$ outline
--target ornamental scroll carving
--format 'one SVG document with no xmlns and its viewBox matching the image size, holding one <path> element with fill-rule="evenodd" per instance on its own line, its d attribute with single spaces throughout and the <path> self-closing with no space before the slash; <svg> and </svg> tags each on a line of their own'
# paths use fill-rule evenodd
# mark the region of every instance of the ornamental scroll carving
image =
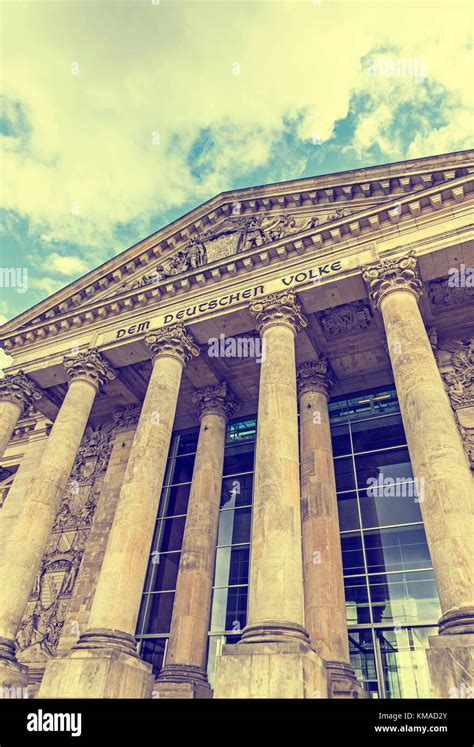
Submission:
<svg viewBox="0 0 474 747">
<path fill-rule="evenodd" d="M 17 656 L 20 661 L 32 663 L 45 661 L 56 650 L 62 630 L 66 614 L 79 570 L 84 550 L 112 448 L 114 424 L 107 423 L 94 428 L 88 427 L 77 455 L 71 475 L 65 490 L 41 564 L 33 586 L 22 622 L 17 635 Z"/>
<path fill-rule="evenodd" d="M 160 282 L 166 279 L 235 254 L 270 244 L 291 235 L 338 220 L 353 212 L 345 208 L 337 208 L 324 214 L 312 215 L 301 215 L 288 213 L 272 216 L 264 215 L 242 216 L 238 214 L 230 216 L 217 226 L 198 232 L 184 247 L 156 266 L 151 272 L 123 285 L 121 289 L 133 289 Z"/>
<path fill-rule="evenodd" d="M 438 344 L 436 329 L 431 329 L 430 338 L 437 362 L 455 417 L 472 470 L 474 471 L 474 338 L 446 342 Z"/>
</svg>

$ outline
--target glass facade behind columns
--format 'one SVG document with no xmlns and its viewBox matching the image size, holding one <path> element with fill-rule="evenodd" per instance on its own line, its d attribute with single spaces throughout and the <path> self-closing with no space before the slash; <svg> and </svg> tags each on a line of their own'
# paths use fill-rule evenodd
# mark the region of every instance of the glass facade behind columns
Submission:
<svg viewBox="0 0 474 747">
<path fill-rule="evenodd" d="M 417 486 L 413 477 L 395 390 L 380 390 L 330 401 L 330 411 L 342 545 L 351 661 L 359 678 L 373 697 L 425 697 L 430 695 L 425 652 L 428 635 L 435 633 L 440 611 L 419 505 L 423 497 L 423 486 Z M 215 660 L 224 643 L 237 643 L 246 621 L 253 477 L 256 425 L 255 418 L 232 420 L 227 429 L 223 482 L 209 640 L 208 672 L 212 685 Z M 168 637 L 198 433 L 197 428 L 173 435 L 137 628 L 141 657 L 152 663 L 157 675 L 163 663 Z"/>
</svg>

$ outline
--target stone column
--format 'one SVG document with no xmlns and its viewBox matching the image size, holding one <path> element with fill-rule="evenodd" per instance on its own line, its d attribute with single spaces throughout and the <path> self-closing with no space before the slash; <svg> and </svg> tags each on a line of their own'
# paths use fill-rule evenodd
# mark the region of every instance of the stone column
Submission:
<svg viewBox="0 0 474 747">
<path fill-rule="evenodd" d="M 252 303 L 249 309 L 256 317 L 263 347 L 260 378 L 255 468 L 248 612 L 248 619 L 240 644 L 225 647 L 217 662 L 215 697 L 313 697 L 326 695 L 324 662 L 310 647 L 308 634 L 304 627 L 304 603 L 301 528 L 295 347 L 295 335 L 308 324 L 292 291 L 270 295 Z"/>
<path fill-rule="evenodd" d="M 94 349 L 63 359 L 69 378 L 69 387 L 50 434 L 34 479 L 34 488 L 27 497 L 15 524 L 2 548 L 0 559 L 0 684 L 11 681 L 13 671 L 17 665 L 15 657 L 15 637 L 57 513 L 62 495 L 74 463 L 97 391 L 108 380 L 116 377 L 105 359 Z"/>
<path fill-rule="evenodd" d="M 417 302 L 422 292 L 422 285 L 417 273 L 415 254 L 411 252 L 405 257 L 383 260 L 379 265 L 363 268 L 363 274 L 374 308 L 380 309 L 384 323 L 391 362 L 410 455 L 420 497 L 420 505 L 438 589 L 442 614 L 439 623 L 439 636 L 431 639 L 428 655 L 435 695 L 447 697 L 451 688 L 458 688 L 465 683 L 474 664 L 474 645 L 470 633 L 474 632 L 473 521 L 472 511 L 473 483 L 461 440 Z"/>
<path fill-rule="evenodd" d="M 41 391 L 37 385 L 26 375 L 20 370 L 17 374 L 7 375 L 0 381 L 0 458 L 2 457 L 7 446 L 11 438 L 17 422 L 24 411 L 36 400 L 41 399 L 42 395 Z"/>
<path fill-rule="evenodd" d="M 169 448 L 183 368 L 199 351 L 190 334 L 179 324 L 150 333 L 144 340 L 152 354 L 153 367 L 127 466 L 92 605 L 87 628 L 69 654 L 49 661 L 40 691 L 40 697 L 84 697 L 93 698 L 150 697 L 153 685 L 151 666 L 139 659 L 134 636 Z"/>
<path fill-rule="evenodd" d="M 189 501 L 167 652 L 166 663 L 160 674 L 156 688 L 162 697 L 181 698 L 185 697 L 196 698 L 211 697 L 212 693 L 207 679 L 206 660 L 220 505 L 221 501 L 224 454 L 227 418 L 231 417 L 237 406 L 237 400 L 225 382 L 217 386 L 209 386 L 197 392 L 192 398 L 199 411 L 200 429 Z"/>
<path fill-rule="evenodd" d="M 297 381 L 300 409 L 300 448 L 304 583 L 305 599 L 305 623 L 313 648 L 325 659 L 329 678 L 329 693 L 331 697 L 363 697 L 363 692 L 350 665 L 340 534 L 328 406 L 328 401 L 332 380 L 327 361 L 322 358 L 316 362 L 307 363 L 298 369 Z"/>
</svg>

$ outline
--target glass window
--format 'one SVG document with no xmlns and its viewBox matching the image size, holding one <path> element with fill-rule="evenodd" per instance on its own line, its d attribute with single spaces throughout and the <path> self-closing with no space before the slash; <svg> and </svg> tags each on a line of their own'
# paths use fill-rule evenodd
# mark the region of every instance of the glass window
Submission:
<svg viewBox="0 0 474 747">
<path fill-rule="evenodd" d="M 364 538 L 367 566 L 368 572 L 378 572 L 430 568 L 431 563 L 423 525 L 416 525 L 394 528 L 364 531 Z"/>
<path fill-rule="evenodd" d="M 441 614 L 433 572 L 429 570 L 404 573 L 369 575 L 369 585 L 373 619 L 374 623 L 418 623 L 438 619 Z"/>
<path fill-rule="evenodd" d="M 340 493 L 337 498 L 340 530 L 343 531 L 359 528 L 360 525 L 358 508 L 357 495 L 355 492 L 350 492 L 346 493 Z"/>
<path fill-rule="evenodd" d="M 360 683 L 361 682 L 367 692 L 372 695 L 378 695 L 378 683 L 374 652 L 373 633 L 371 629 L 358 631 L 349 631 L 350 662 Z"/>
<path fill-rule="evenodd" d="M 196 452 L 199 433 L 199 428 L 194 428 L 189 430 L 180 432 L 178 436 L 177 455 L 192 454 Z"/>
<path fill-rule="evenodd" d="M 400 417 L 396 415 L 394 416 L 387 416 L 360 421 L 352 423 L 351 428 L 353 447 L 355 453 L 379 450 L 387 448 L 406 445 L 406 440 L 403 425 Z"/>
<path fill-rule="evenodd" d="M 364 576 L 350 577 L 344 579 L 346 607 L 346 617 L 348 625 L 365 624 L 371 622 L 370 615 L 369 595 L 368 593 L 367 578 Z"/>
<path fill-rule="evenodd" d="M 352 450 L 348 424 L 340 424 L 332 426 L 331 430 L 332 448 L 334 456 L 341 456 L 351 454 Z"/>
<path fill-rule="evenodd" d="M 224 468 L 223 472 L 224 476 L 233 475 L 245 472 L 250 472 L 253 470 L 254 454 L 254 443 L 240 443 L 236 445 L 226 447 L 224 458 Z"/>
<path fill-rule="evenodd" d="M 189 483 L 170 487 L 163 490 L 159 508 L 159 517 L 168 516 L 185 515 L 187 511 L 191 484 Z"/>
<path fill-rule="evenodd" d="M 437 628 L 415 628 L 388 630 L 380 630 L 376 632 L 382 664 L 385 694 L 386 698 L 432 698 L 426 655 L 426 649 L 428 645 L 428 636 L 437 634 Z"/>
<path fill-rule="evenodd" d="M 338 492 L 342 491 L 353 490 L 355 486 L 354 468 L 353 464 L 352 457 L 349 458 L 335 459 L 334 464 L 336 484 L 336 489 Z"/>
<path fill-rule="evenodd" d="M 249 546 L 235 546 L 233 547 L 221 547 L 217 549 L 216 555 L 215 586 L 220 587 L 237 584 L 244 584 L 248 583 L 249 566 Z"/>
<path fill-rule="evenodd" d="M 167 638 L 155 638 L 151 639 L 145 639 L 140 642 L 139 653 L 141 658 L 152 665 L 153 671 L 153 675 L 157 677 L 163 665 L 167 644 Z"/>
<path fill-rule="evenodd" d="M 184 534 L 186 516 L 181 516 L 167 519 L 159 519 L 156 524 L 155 535 L 153 540 L 152 551 L 156 551 L 163 552 L 180 550 L 182 546 L 182 542 Z"/>
<path fill-rule="evenodd" d="M 159 553 L 154 553 L 148 566 L 144 589 L 148 592 L 157 591 L 164 591 L 175 590 L 181 553 L 180 552 L 164 553 Z"/>
<path fill-rule="evenodd" d="M 422 522 L 419 500 L 413 485 L 405 482 L 404 486 L 399 486 L 399 496 L 394 497 L 388 494 L 391 490 L 377 489 L 370 490 L 368 495 L 366 490 L 359 492 L 359 498 L 363 527 L 375 527 Z"/>
<path fill-rule="evenodd" d="M 222 484 L 221 507 L 227 509 L 242 506 L 250 506 L 252 502 L 253 474 L 245 474 L 223 479 Z"/>
<path fill-rule="evenodd" d="M 180 456 L 174 459 L 173 471 L 170 480 L 170 484 L 176 484 L 180 483 L 191 482 L 195 458 L 195 454 L 191 454 L 184 456 Z"/>
<path fill-rule="evenodd" d="M 160 592 L 158 593 L 144 594 L 142 600 L 137 629 L 137 634 L 160 634 L 169 633 L 171 622 L 174 599 L 174 592 Z"/>
<path fill-rule="evenodd" d="M 376 490 L 381 488 L 385 494 L 404 492 L 398 483 L 405 483 L 413 480 L 413 474 L 407 448 L 393 450 L 378 452 L 356 456 L 355 461 L 358 485 L 362 489 L 372 488 Z"/>
<path fill-rule="evenodd" d="M 226 434 L 226 443 L 230 444 L 233 443 L 245 441 L 254 441 L 256 437 L 256 419 L 248 418 L 234 421 L 228 424 Z"/>
<path fill-rule="evenodd" d="M 341 542 L 343 565 L 345 575 L 352 575 L 365 572 L 364 554 L 363 554 L 361 533 L 357 532 L 354 532 L 341 535 Z"/>
<path fill-rule="evenodd" d="M 246 620 L 248 586 L 237 586 L 217 589 L 214 590 L 213 594 L 211 620 L 211 631 L 232 631 L 239 633 L 243 630 Z"/>
<path fill-rule="evenodd" d="M 227 509 L 220 511 L 219 520 L 218 538 L 217 545 L 226 545 L 246 543 L 250 543 L 251 515 L 251 509 L 250 508 L 240 508 L 233 510 Z"/>
</svg>

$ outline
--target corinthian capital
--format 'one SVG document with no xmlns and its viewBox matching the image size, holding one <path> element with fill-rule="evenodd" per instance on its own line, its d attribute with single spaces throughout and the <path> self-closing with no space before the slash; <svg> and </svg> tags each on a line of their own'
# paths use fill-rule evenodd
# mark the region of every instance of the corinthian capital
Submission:
<svg viewBox="0 0 474 747">
<path fill-rule="evenodd" d="M 167 326 L 149 334 L 145 338 L 145 342 L 151 352 L 152 361 L 161 356 L 169 356 L 178 359 L 184 366 L 194 357 L 199 356 L 200 352 L 199 348 L 196 344 L 192 335 L 187 332 L 183 324 L 176 324 Z"/>
<path fill-rule="evenodd" d="M 273 293 L 254 301 L 250 305 L 250 312 L 257 318 L 257 329 L 261 335 L 265 329 L 273 325 L 284 325 L 288 326 L 297 334 L 302 328 L 306 327 L 308 323 L 301 311 L 301 306 L 297 301 L 294 291 L 285 291 L 277 293 Z"/>
<path fill-rule="evenodd" d="M 36 385 L 34 381 L 30 378 L 21 370 L 18 373 L 5 376 L 0 382 L 0 402 L 9 402 L 21 406 L 23 410 L 27 409 L 36 400 L 41 399 L 42 395 L 41 389 Z"/>
<path fill-rule="evenodd" d="M 369 292 L 369 297 L 375 309 L 379 307 L 382 299 L 391 292 L 402 290 L 412 292 L 418 300 L 422 293 L 422 283 L 418 276 L 416 258 L 414 252 L 410 251 L 406 256 L 397 258 L 387 258 L 377 265 L 361 267 L 363 273 L 362 275 Z"/>
<path fill-rule="evenodd" d="M 228 419 L 235 413 L 239 406 L 239 401 L 226 382 L 223 382 L 215 386 L 208 386 L 194 393 L 192 399 L 198 410 L 200 419 L 207 414 L 218 414 Z"/>
<path fill-rule="evenodd" d="M 91 348 L 83 352 L 80 352 L 75 355 L 64 356 L 63 364 L 67 372 L 70 382 L 77 380 L 84 380 L 93 385 L 99 392 L 107 382 L 116 378 L 116 375 L 107 360 L 95 348 Z"/>
<path fill-rule="evenodd" d="M 328 398 L 334 381 L 330 367 L 326 358 L 322 358 L 317 361 L 306 363 L 299 367 L 297 371 L 297 383 L 298 395 L 300 398 L 303 393 L 316 391 L 323 394 Z"/>
</svg>

